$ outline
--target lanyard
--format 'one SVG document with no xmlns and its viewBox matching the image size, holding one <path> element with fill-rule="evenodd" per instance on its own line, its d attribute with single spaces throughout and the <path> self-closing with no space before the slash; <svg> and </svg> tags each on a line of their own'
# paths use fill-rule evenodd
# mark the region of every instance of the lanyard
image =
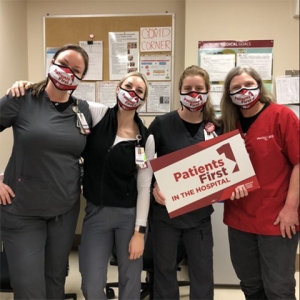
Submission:
<svg viewBox="0 0 300 300">
<path fill-rule="evenodd" d="M 91 133 L 89 126 L 87 123 L 87 122 L 83 113 L 80 112 L 78 104 L 78 99 L 75 99 L 72 108 L 73 112 L 77 115 L 77 126 L 79 127 L 81 135 L 82 134 L 87 135 Z"/>
</svg>

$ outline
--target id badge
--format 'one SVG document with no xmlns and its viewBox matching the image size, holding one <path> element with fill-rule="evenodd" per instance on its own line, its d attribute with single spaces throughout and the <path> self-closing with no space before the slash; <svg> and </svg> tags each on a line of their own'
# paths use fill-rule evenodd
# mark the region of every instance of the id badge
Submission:
<svg viewBox="0 0 300 300">
<path fill-rule="evenodd" d="M 89 126 L 86 121 L 84 114 L 80 112 L 77 112 L 76 115 L 77 115 L 77 119 L 80 129 L 80 130 L 82 134 L 86 134 L 86 135 L 90 134 L 90 130 Z"/>
<path fill-rule="evenodd" d="M 144 169 L 148 167 L 146 160 L 147 160 L 146 157 L 145 152 L 143 147 L 137 146 L 135 148 L 135 160 L 137 165 L 140 169 Z"/>
</svg>

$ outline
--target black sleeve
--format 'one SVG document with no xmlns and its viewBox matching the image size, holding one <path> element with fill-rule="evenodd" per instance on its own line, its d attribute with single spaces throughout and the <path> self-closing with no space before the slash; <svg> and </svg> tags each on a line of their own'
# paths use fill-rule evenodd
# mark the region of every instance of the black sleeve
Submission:
<svg viewBox="0 0 300 300">
<path fill-rule="evenodd" d="M 26 101 L 25 96 L 19 97 L 12 97 L 10 93 L 9 95 L 6 95 L 0 99 L 0 131 L 2 131 L 7 128 L 13 126 L 16 120 L 23 101 Z M 28 93 L 25 94 L 28 96 Z"/>
</svg>

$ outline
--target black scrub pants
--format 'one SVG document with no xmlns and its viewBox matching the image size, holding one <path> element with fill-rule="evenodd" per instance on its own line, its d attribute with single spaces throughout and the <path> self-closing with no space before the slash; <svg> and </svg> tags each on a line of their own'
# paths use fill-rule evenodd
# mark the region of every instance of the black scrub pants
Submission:
<svg viewBox="0 0 300 300">
<path fill-rule="evenodd" d="M 62 215 L 47 218 L 22 216 L 15 215 L 2 211 L 1 214 L 1 224 L 2 236 L 8 260 L 11 284 L 14 291 L 14 299 L 25 299 L 54 300 L 64 299 L 64 291 L 65 279 L 67 274 L 68 258 L 72 245 L 80 207 L 80 201 L 69 211 Z"/>
<path fill-rule="evenodd" d="M 298 233 L 291 238 L 279 236 L 268 236 L 249 233 L 237 230 L 229 227 L 228 230 L 230 246 L 230 251 L 232 263 L 238 278 L 240 279 L 241 288 L 245 295 L 245 299 L 253 299 L 296 300 L 295 291 L 296 284 L 295 275 L 295 263 L 298 241 Z"/>
<path fill-rule="evenodd" d="M 177 277 L 177 246 L 181 237 L 186 251 L 188 264 L 188 270 L 190 281 L 190 300 L 212 300 L 214 296 L 213 263 L 213 241 L 211 219 L 209 216 L 196 226 L 191 228 L 179 228 L 172 226 L 171 222 L 166 210 L 163 208 L 153 205 L 151 227 L 153 240 L 154 260 L 154 299 L 161 299 L 176 300 L 180 299 Z M 164 209 L 165 213 L 161 212 Z"/>
</svg>

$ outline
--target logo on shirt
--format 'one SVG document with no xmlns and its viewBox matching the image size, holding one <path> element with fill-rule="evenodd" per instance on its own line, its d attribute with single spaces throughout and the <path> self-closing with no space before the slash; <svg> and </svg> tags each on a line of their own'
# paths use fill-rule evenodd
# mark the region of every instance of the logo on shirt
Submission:
<svg viewBox="0 0 300 300">
<path fill-rule="evenodd" d="M 267 141 L 267 140 L 275 138 L 274 137 L 274 135 L 266 135 L 268 136 L 257 137 L 257 140 L 263 140 Z"/>
</svg>

